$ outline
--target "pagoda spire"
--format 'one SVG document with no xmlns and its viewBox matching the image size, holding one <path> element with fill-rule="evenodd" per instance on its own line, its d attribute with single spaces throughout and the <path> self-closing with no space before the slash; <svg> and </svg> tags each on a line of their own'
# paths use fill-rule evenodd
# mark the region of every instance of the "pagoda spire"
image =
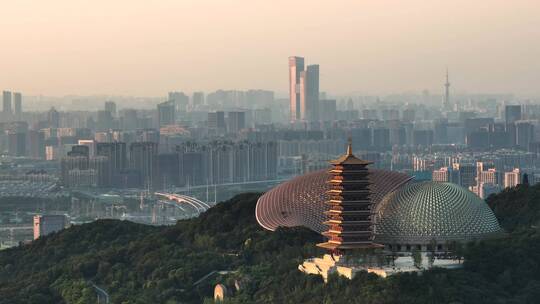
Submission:
<svg viewBox="0 0 540 304">
<path fill-rule="evenodd" d="M 353 156 L 352 147 L 352 137 L 349 137 L 348 139 L 348 143 L 346 155 L 349 156 Z"/>
</svg>

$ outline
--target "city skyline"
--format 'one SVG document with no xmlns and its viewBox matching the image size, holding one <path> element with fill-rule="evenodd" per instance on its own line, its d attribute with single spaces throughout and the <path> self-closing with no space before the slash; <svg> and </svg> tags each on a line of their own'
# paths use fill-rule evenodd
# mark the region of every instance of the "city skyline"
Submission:
<svg viewBox="0 0 540 304">
<path fill-rule="evenodd" d="M 321 1 L 176 0 L 52 1 L 20 0 L 3 3 L 0 21 L 0 250 L 0 303 L 351 303 L 535 303 L 540 289 L 540 203 L 540 35 L 539 0 L 445 1 L 441 0 Z"/>
<path fill-rule="evenodd" d="M 458 3 L 412 1 L 405 6 L 388 1 L 373 3 L 358 3 L 354 1 L 340 1 L 331 4 L 296 2 L 279 5 L 238 1 L 223 3 L 206 1 L 190 2 L 163 1 L 149 6 L 142 2 L 99 2 L 85 5 L 79 1 L 61 1 L 54 4 L 29 1 L 5 4 L 3 17 L 0 21 L 0 32 L 6 47 L 0 53 L 0 65 L 9 72 L 0 74 L 0 82 L 5 89 L 24 92 L 28 96 L 41 94 L 50 96 L 103 94 L 141 96 L 158 96 L 170 90 L 210 91 L 222 88 L 261 88 L 286 93 L 288 80 L 283 75 L 284 66 L 283 58 L 293 55 L 304 56 L 325 67 L 321 75 L 321 91 L 342 94 L 357 92 L 376 94 L 428 90 L 442 93 L 441 82 L 446 65 L 451 70 L 453 82 L 452 89 L 460 92 L 507 93 L 530 96 L 540 95 L 536 77 L 540 67 L 538 33 L 539 22 L 535 16 L 540 4 L 530 1 L 515 1 L 511 6 L 505 1 L 491 1 L 489 11 L 481 4 L 462 1 Z M 296 18 L 297 12 L 302 12 L 303 18 Z"/>
</svg>

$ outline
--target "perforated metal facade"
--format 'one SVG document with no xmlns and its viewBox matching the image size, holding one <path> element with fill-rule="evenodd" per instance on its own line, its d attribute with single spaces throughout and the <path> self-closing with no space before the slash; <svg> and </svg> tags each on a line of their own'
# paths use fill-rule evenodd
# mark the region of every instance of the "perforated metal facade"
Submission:
<svg viewBox="0 0 540 304">
<path fill-rule="evenodd" d="M 301 176 L 295 178 L 276 187 L 269 191 L 259 198 L 256 208 L 256 218 L 260 225 L 266 229 L 273 231 L 279 227 L 287 227 L 304 226 L 319 233 L 324 231 L 328 228 L 322 223 L 328 219 L 324 213 L 329 207 L 324 203 L 328 198 L 325 193 L 331 189 L 328 182 L 332 176 L 325 170 L 321 170 Z M 371 195 L 370 198 L 376 204 L 381 201 L 384 196 L 411 180 L 411 177 L 402 173 L 373 169 L 369 169 L 369 175 Z"/>
</svg>

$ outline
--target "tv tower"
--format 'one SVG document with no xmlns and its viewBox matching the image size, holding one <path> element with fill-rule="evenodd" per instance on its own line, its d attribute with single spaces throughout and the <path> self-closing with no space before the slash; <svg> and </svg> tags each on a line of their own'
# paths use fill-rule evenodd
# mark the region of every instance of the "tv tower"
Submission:
<svg viewBox="0 0 540 304">
<path fill-rule="evenodd" d="M 449 110 L 451 109 L 450 102 L 450 95 L 449 91 L 450 87 L 448 71 L 448 67 L 446 70 L 446 83 L 444 84 L 445 88 L 445 94 L 443 102 L 443 107 L 445 110 Z"/>
</svg>

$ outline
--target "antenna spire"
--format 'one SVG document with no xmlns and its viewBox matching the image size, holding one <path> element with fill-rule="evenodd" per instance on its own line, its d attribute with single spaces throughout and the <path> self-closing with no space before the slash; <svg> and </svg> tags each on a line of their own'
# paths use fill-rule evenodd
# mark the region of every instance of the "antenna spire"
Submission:
<svg viewBox="0 0 540 304">
<path fill-rule="evenodd" d="M 352 150 L 352 138 L 350 135 L 348 138 L 347 154 L 348 156 L 352 156 L 353 155 Z"/>
</svg>

